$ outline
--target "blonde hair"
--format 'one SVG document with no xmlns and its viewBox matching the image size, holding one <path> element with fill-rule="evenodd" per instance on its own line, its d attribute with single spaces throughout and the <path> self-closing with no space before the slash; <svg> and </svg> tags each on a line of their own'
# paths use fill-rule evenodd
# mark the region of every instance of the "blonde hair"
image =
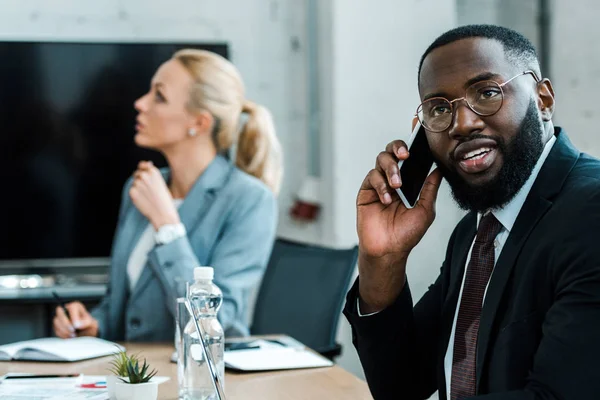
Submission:
<svg viewBox="0 0 600 400">
<path fill-rule="evenodd" d="M 236 145 L 236 166 L 247 173 L 263 181 L 274 193 L 278 194 L 283 173 L 281 146 L 276 135 L 272 115 L 266 108 L 245 99 L 245 89 L 240 73 L 234 65 L 224 58 L 209 51 L 193 49 L 183 49 L 172 56 L 182 64 L 194 79 L 190 95 L 189 107 L 191 111 L 208 111 L 215 119 L 213 139 L 218 152 L 224 153 Z M 241 130 L 239 128 L 241 113 L 247 114 L 248 118 Z"/>
</svg>

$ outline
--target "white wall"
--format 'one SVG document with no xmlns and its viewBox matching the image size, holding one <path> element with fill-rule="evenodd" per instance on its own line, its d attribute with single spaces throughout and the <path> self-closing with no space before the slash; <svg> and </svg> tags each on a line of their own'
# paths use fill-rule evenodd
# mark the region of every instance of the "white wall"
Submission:
<svg viewBox="0 0 600 400">
<path fill-rule="evenodd" d="M 454 3 L 446 0 L 407 1 L 381 0 L 366 2 L 358 0 L 321 1 L 320 45 L 321 85 L 321 102 L 323 106 L 322 137 L 322 161 L 325 207 L 327 211 L 323 216 L 323 242 L 338 246 L 348 246 L 357 243 L 355 224 L 355 198 L 364 176 L 374 166 L 375 158 L 390 140 L 409 136 L 412 117 L 419 102 L 417 87 L 417 68 L 421 54 L 435 37 L 455 25 Z M 444 189 L 438 203 L 438 218 L 424 240 L 413 253 L 409 262 L 409 277 L 415 298 L 419 298 L 438 273 L 449 236 L 460 214 L 450 200 L 448 193 Z M 346 351 L 340 363 L 358 375 L 363 375 L 356 354 L 351 349 L 349 325 L 342 319 L 339 337 Z"/>
<path fill-rule="evenodd" d="M 600 156 L 600 138 L 597 127 L 600 114 L 595 106 L 595 96 L 600 89 L 600 54 L 597 50 L 600 37 L 600 27 L 598 20 L 600 13 L 600 3 L 592 0 L 575 0 L 567 2 L 555 0 L 552 8 L 551 51 L 551 63 L 552 79 L 556 95 L 556 106 L 555 123 L 565 128 L 574 144 L 581 150 L 598 157 Z"/>
<path fill-rule="evenodd" d="M 457 25 L 478 24 L 497 24 L 499 19 L 498 14 L 498 6 L 501 0 L 456 0 Z"/>
<path fill-rule="evenodd" d="M 456 0 L 457 21 L 458 25 L 477 24 L 495 24 L 514 29 L 526 36 L 535 46 L 539 46 L 538 15 L 538 0 Z"/>
</svg>

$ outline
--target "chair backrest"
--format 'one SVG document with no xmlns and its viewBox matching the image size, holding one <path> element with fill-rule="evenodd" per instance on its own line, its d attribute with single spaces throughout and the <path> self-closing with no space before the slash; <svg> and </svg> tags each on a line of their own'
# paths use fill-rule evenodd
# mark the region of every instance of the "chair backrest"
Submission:
<svg viewBox="0 0 600 400">
<path fill-rule="evenodd" d="M 335 337 L 343 303 L 357 260 L 358 248 L 342 249 L 332 249 L 296 243 L 281 239 L 277 239 L 258 295 L 251 330 L 252 334 L 288 334 L 316 351 L 325 352 L 335 347 Z"/>
</svg>

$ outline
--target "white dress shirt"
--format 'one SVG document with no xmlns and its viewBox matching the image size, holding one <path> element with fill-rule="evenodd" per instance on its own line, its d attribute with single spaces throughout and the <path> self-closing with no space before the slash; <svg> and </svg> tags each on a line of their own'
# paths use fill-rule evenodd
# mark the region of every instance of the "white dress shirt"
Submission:
<svg viewBox="0 0 600 400">
<path fill-rule="evenodd" d="M 540 170 L 553 146 L 556 140 L 556 136 L 553 136 L 546 144 L 528 179 L 521 188 L 512 200 L 501 209 L 496 209 L 491 211 L 498 221 L 502 224 L 502 228 L 496 237 L 494 242 L 495 254 L 495 262 L 497 262 L 503 247 L 511 231 L 519 213 L 538 175 Z M 451 378 L 454 343 L 456 326 L 458 314 L 456 311 L 460 306 L 465 280 L 468 263 L 471 257 L 471 253 L 474 242 L 474 239 L 468 254 L 458 301 L 456 307 L 450 338 L 444 360 L 444 366 L 446 385 L 447 398 L 450 399 Z M 376 313 L 361 315 L 359 305 L 357 308 L 359 315 L 365 317 Z M 478 225 L 483 214 L 478 214 L 477 220 Z M 484 301 L 487 291 L 487 285 L 484 294 Z M 493 279 L 493 272 L 490 279 Z"/>
<path fill-rule="evenodd" d="M 148 253 L 153 249 L 156 243 L 154 237 L 155 230 L 150 222 L 141 236 L 131 254 L 127 264 L 127 272 L 129 280 L 129 288 L 132 292 L 137 283 L 145 265 L 146 265 Z M 183 199 L 172 199 L 177 209 L 183 203 Z"/>
</svg>

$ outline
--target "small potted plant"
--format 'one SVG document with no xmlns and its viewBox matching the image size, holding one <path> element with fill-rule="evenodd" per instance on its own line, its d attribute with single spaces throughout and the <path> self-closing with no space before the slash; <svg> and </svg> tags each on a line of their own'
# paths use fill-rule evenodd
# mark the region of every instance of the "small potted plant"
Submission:
<svg viewBox="0 0 600 400">
<path fill-rule="evenodd" d="M 123 377 L 115 384 L 115 394 L 117 400 L 156 400 L 158 395 L 158 382 L 151 382 L 151 378 L 158 372 L 154 369 L 149 372 L 150 367 L 144 358 L 143 365 L 140 366 L 140 360 L 129 357 L 125 363 L 127 374 L 127 378 Z"/>
<path fill-rule="evenodd" d="M 110 399 L 111 400 L 116 400 L 115 391 L 115 387 L 120 378 L 128 378 L 127 366 L 128 360 L 133 360 L 137 361 L 138 359 L 136 355 L 129 356 L 125 351 L 119 348 L 118 352 L 113 354 L 113 358 L 110 362 L 111 367 L 108 369 L 111 374 L 106 377 L 107 389 Z"/>
</svg>

